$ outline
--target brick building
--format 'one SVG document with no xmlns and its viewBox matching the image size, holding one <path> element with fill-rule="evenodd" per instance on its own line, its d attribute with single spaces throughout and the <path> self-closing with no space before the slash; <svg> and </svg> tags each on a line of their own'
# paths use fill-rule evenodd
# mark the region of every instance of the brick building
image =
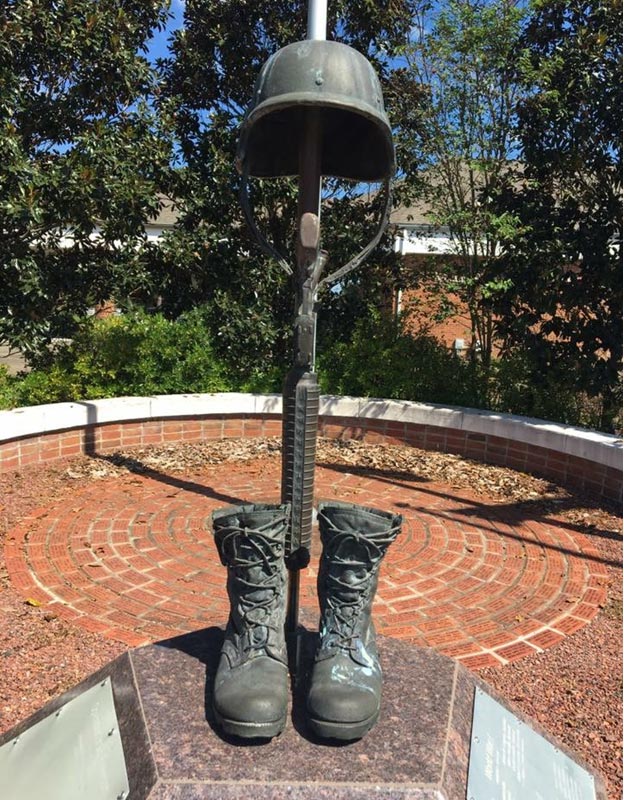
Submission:
<svg viewBox="0 0 624 800">
<path fill-rule="evenodd" d="M 394 249 L 401 257 L 407 270 L 416 273 L 422 271 L 435 272 L 436 265 L 442 263 L 451 264 L 457 261 L 456 251 L 448 228 L 431 224 L 424 206 L 416 204 L 408 208 L 400 207 L 393 211 L 390 221 L 394 234 Z M 428 333 L 459 352 L 466 351 L 472 346 L 472 337 L 469 310 L 456 295 L 448 295 L 448 299 L 456 309 L 448 315 L 443 313 L 441 297 L 423 289 L 397 290 L 394 300 L 394 312 L 405 314 L 405 323 L 409 330 Z"/>
</svg>

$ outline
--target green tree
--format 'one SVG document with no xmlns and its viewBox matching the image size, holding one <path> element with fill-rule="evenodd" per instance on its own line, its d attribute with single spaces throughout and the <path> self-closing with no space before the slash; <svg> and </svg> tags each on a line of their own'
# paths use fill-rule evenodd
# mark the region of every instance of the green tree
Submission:
<svg viewBox="0 0 624 800">
<path fill-rule="evenodd" d="M 216 0 L 187 0 L 184 27 L 173 37 L 171 58 L 160 63 L 168 85 L 162 105 L 175 118 L 181 168 L 176 173 L 170 189 L 180 213 L 179 223 L 162 248 L 162 304 L 166 313 L 174 314 L 199 303 L 206 303 L 216 346 L 222 356 L 245 373 L 258 363 L 284 363 L 289 359 L 290 333 L 294 309 L 295 289 L 278 265 L 262 254 L 245 225 L 238 199 L 239 179 L 233 166 L 239 127 L 252 94 L 255 80 L 265 60 L 280 47 L 306 37 L 306 4 L 292 0 L 235 2 Z M 352 45 L 372 59 L 384 78 L 389 74 L 391 55 L 408 34 L 414 1 L 355 4 L 344 1 L 331 3 L 328 36 Z M 376 197 L 368 204 L 361 188 L 326 182 L 326 192 L 333 200 L 323 209 L 323 244 L 330 254 L 332 270 L 348 260 L 368 240 L 372 206 L 380 200 Z M 293 263 L 294 228 L 297 188 L 295 180 L 253 181 L 254 215 L 270 240 Z M 373 296 L 371 283 L 382 280 L 372 265 L 391 260 L 390 248 L 379 249 L 369 265 L 343 284 L 341 292 L 327 292 L 321 301 L 320 337 L 333 336 L 347 315 L 362 311 Z"/>
<path fill-rule="evenodd" d="M 401 186 L 401 198 L 407 207 L 415 203 L 425 210 L 433 223 L 448 231 L 452 246 L 447 258 L 431 257 L 411 280 L 437 298 L 446 314 L 456 313 L 460 307 L 467 308 L 474 346 L 478 343 L 480 357 L 487 371 L 492 356 L 493 328 L 491 298 L 505 281 L 488 267 L 497 262 L 502 236 L 515 228 L 514 216 L 493 207 L 487 197 L 510 168 L 517 146 L 513 123 L 521 88 L 514 75 L 513 58 L 524 15 L 523 5 L 507 0 L 451 0 L 444 4 L 425 3 L 414 18 L 411 40 L 405 51 L 406 67 L 394 77 L 394 92 L 402 99 L 400 125 L 404 148 L 413 158 L 405 161 L 405 178 Z"/>
<path fill-rule="evenodd" d="M 601 428 L 609 429 L 620 410 L 620 382 L 622 350 L 622 85 L 622 8 L 618 0 L 591 0 L 572 2 L 536 0 L 522 43 L 518 72 L 530 90 L 519 109 L 519 131 L 524 172 L 522 184 L 511 184 L 500 194 L 500 211 L 514 215 L 521 223 L 517 234 L 505 242 L 504 270 L 511 283 L 495 304 L 500 320 L 497 327 L 508 352 L 516 358 L 521 354 L 530 367 L 533 386 L 546 386 L 556 371 L 562 392 L 573 390 L 602 400 Z"/>
<path fill-rule="evenodd" d="M 114 296 L 120 299 L 142 288 L 147 280 L 147 254 L 143 224 L 158 208 L 161 173 L 168 168 L 171 148 L 147 101 L 156 88 L 152 67 L 142 53 L 153 31 L 166 25 L 167 3 L 162 0 L 62 0 L 52 3 L 41 0 L 5 0 L 0 6 L 0 281 L 0 339 L 22 350 L 34 361 L 53 337 L 70 336 L 89 305 Z"/>
</svg>

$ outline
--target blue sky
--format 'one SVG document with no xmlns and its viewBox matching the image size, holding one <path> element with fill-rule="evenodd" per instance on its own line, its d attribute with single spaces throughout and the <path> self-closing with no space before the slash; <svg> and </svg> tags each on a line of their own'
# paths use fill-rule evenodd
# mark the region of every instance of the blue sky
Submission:
<svg viewBox="0 0 624 800">
<path fill-rule="evenodd" d="M 151 59 L 167 56 L 167 42 L 172 32 L 182 26 L 184 11 L 185 0 L 171 0 L 170 13 L 171 17 L 167 26 L 166 30 L 157 32 L 149 42 L 148 57 Z"/>
</svg>

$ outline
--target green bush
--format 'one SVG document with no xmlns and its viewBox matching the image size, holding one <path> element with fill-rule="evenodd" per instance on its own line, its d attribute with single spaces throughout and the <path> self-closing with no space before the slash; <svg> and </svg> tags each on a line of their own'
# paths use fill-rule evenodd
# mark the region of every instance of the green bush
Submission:
<svg viewBox="0 0 624 800">
<path fill-rule="evenodd" d="M 493 366 L 491 404 L 494 410 L 555 421 L 615 433 L 621 430 L 621 419 L 612 419 L 605 413 L 604 402 L 601 396 L 591 397 L 573 386 L 565 366 L 553 365 L 548 374 L 532 369 L 530 360 L 526 354 L 515 351 L 496 361 Z"/>
<path fill-rule="evenodd" d="M 9 375 L 8 368 L 4 365 L 0 365 L 0 408 L 10 408 L 17 405 L 15 394 L 15 379 Z"/>
<path fill-rule="evenodd" d="M 267 368 L 262 365 L 242 376 L 229 370 L 214 353 L 205 321 L 205 311 L 200 308 L 171 321 L 158 314 L 135 312 L 105 320 L 88 320 L 71 343 L 62 345 L 49 355 L 47 366 L 16 376 L 10 376 L 5 366 L 0 366 L 0 408 L 119 396 L 231 391 L 279 392 L 288 366 Z M 553 368 L 546 381 L 533 373 L 528 358 L 516 352 L 496 361 L 487 377 L 475 362 L 459 357 L 432 336 L 414 336 L 404 333 L 395 321 L 378 318 L 362 320 L 356 325 L 349 342 L 337 342 L 319 354 L 318 367 L 322 392 L 331 394 L 391 398 L 481 408 L 535 417 L 614 432 L 614 425 L 605 426 L 601 398 L 590 398 L 569 388 L 569 377 Z"/>
<path fill-rule="evenodd" d="M 0 401 L 4 407 L 118 396 L 228 391 L 235 388 L 224 367 L 214 355 L 201 310 L 193 310 L 173 322 L 160 315 L 137 312 L 104 320 L 88 320 L 71 343 L 59 346 L 51 356 L 48 366 L 15 378 L 0 378 Z"/>
<path fill-rule="evenodd" d="M 400 399 L 479 408 L 534 417 L 616 433 L 621 432 L 621 418 L 614 423 L 605 417 L 602 397 L 589 397 L 570 386 L 570 380 L 564 369 L 553 368 L 546 380 L 531 370 L 530 361 L 524 354 L 514 353 L 494 361 L 488 375 L 475 361 L 459 357 L 433 337 L 425 335 L 413 336 L 403 332 L 397 322 L 379 319 L 357 323 L 349 342 L 337 343 L 319 355 L 319 371 L 322 390 L 327 393 Z"/>
<path fill-rule="evenodd" d="M 319 356 L 319 371 L 322 390 L 327 393 L 412 400 L 445 404 L 475 406 L 483 403 L 482 382 L 476 365 L 458 356 L 433 337 L 424 335 L 414 336 L 402 332 L 398 324 L 380 317 L 357 324 L 349 343 L 338 343 Z"/>
</svg>

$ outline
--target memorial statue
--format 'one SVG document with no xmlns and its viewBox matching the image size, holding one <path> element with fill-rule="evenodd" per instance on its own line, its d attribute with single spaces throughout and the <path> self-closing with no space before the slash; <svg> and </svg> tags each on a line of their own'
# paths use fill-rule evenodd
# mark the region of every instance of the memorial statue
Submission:
<svg viewBox="0 0 624 800">
<path fill-rule="evenodd" d="M 295 684 L 302 673 L 300 631 L 298 627 L 299 571 L 308 564 L 312 531 L 314 470 L 320 394 L 314 367 L 317 293 L 320 286 L 334 282 L 359 265 L 380 241 L 391 207 L 390 181 L 394 170 L 394 147 L 377 74 L 364 56 L 341 42 L 325 41 L 326 2 L 310 0 L 307 39 L 279 49 L 263 66 L 241 129 L 237 158 L 241 178 L 241 202 L 247 220 L 263 248 L 292 276 L 293 271 L 281 254 L 264 238 L 254 222 L 248 191 L 248 178 L 299 175 L 294 362 L 284 381 L 282 440 L 282 488 L 280 505 L 252 504 L 222 509 L 212 516 L 219 557 L 228 570 L 227 586 L 231 609 L 214 687 L 214 716 L 226 733 L 245 738 L 270 738 L 280 733 L 286 724 L 289 668 Z M 382 680 L 371 613 L 381 560 L 401 529 L 402 516 L 347 503 L 321 502 L 318 506 L 318 521 L 323 548 L 318 575 L 318 593 L 321 613 L 318 644 L 307 692 L 307 714 L 311 730 L 322 738 L 350 740 L 362 737 L 375 723 L 379 714 Z M 323 174 L 355 181 L 382 181 L 385 203 L 375 235 L 358 256 L 323 278 L 328 255 L 320 246 L 321 183 Z"/>
</svg>

